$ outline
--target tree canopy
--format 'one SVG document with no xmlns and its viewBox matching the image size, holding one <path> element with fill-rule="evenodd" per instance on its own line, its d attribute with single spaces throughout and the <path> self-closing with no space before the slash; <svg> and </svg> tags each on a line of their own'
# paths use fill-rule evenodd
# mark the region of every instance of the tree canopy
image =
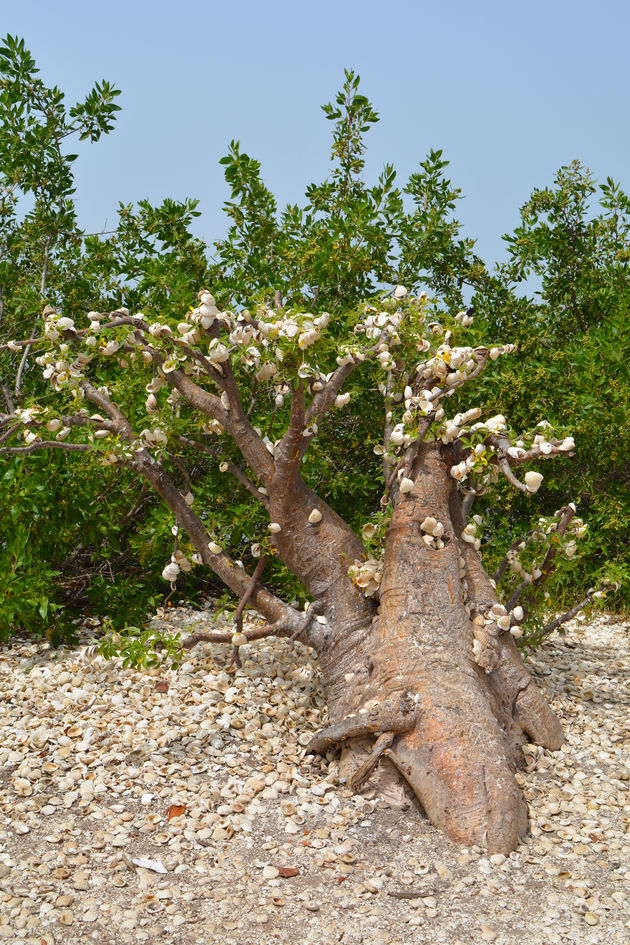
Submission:
<svg viewBox="0 0 630 945">
<path fill-rule="evenodd" d="M 382 297 L 386 287 L 403 283 L 433 317 L 466 331 L 468 348 L 505 338 L 518 344 L 518 357 L 500 359 L 481 380 L 479 406 L 514 418 L 518 429 L 530 429 L 544 415 L 564 437 L 574 434 L 579 463 L 549 470 L 541 493 L 546 516 L 573 497 L 581 515 L 596 518 L 576 580 L 558 571 L 551 599 L 561 603 L 601 581 L 605 573 L 624 580 L 628 497 L 628 413 L 624 350 L 627 340 L 628 198 L 612 180 L 601 186 L 599 206 L 594 206 L 595 183 L 578 163 L 561 170 L 553 188 L 535 192 L 522 210 L 522 224 L 507 238 L 508 262 L 492 270 L 476 255 L 473 240 L 463 238 L 456 212 L 460 191 L 446 178 L 447 163 L 441 151 L 432 151 L 402 188 L 390 164 L 372 185 L 365 180 L 366 135 L 379 116 L 360 90 L 358 75 L 347 71 L 341 91 L 322 110 L 332 126 L 331 171 L 325 181 L 307 186 L 304 205 L 281 208 L 265 184 L 260 164 L 233 141 L 223 162 L 230 196 L 224 207 L 231 223 L 225 236 L 209 248 L 192 231 L 198 211 L 195 200 L 121 206 L 113 233 L 88 235 L 79 228 L 74 202 L 73 155 L 66 148 L 73 138 L 93 142 L 114 128 L 117 90 L 103 80 L 80 103 L 67 108 L 62 91 L 45 86 L 23 41 L 7 37 L 0 52 L 2 128 L 0 135 L 0 334 L 0 369 L 7 415 L 37 407 L 55 410 L 32 348 L 16 341 L 39 337 L 53 318 L 69 318 L 78 329 L 89 312 L 142 311 L 150 324 L 157 318 L 176 332 L 200 287 L 213 289 L 218 312 L 268 311 L 270 318 L 294 318 L 329 319 L 321 371 L 329 374 L 335 348 L 362 317 L 361 301 Z M 166 593 L 160 576 L 173 522 L 148 491 L 123 468 L 105 467 L 95 479 L 91 457 L 57 452 L 4 455 L 2 479 L 5 539 L 0 552 L 9 579 L 3 588 L 3 634 L 20 625 L 64 627 L 79 611 L 108 614 L 121 623 L 142 621 L 142 611 Z M 310 448 L 305 474 L 309 484 L 360 533 L 365 520 L 360 508 L 382 516 L 383 462 L 364 445 L 378 446 L 376 430 L 383 422 L 383 381 L 372 373 L 350 384 L 353 412 L 337 411 L 324 422 Z M 160 390 L 146 392 L 139 372 L 120 371 L 117 352 L 99 359 L 97 383 L 124 397 L 134 417 L 157 422 L 165 409 L 176 426 L 167 447 L 174 474 L 186 465 L 200 505 L 211 504 L 216 534 L 238 560 L 246 560 L 262 523 L 261 510 L 252 512 L 247 488 L 235 492 L 219 469 L 237 458 L 223 440 L 202 452 L 183 441 L 193 435 L 175 404 L 160 405 Z M 487 512 L 485 556 L 496 565 L 515 539 L 531 530 L 531 506 L 500 491 L 498 499 L 479 499 Z M 288 407 L 287 393 L 273 379 L 271 361 L 261 348 L 261 359 L 239 369 L 253 371 L 251 402 L 261 432 L 271 444 Z M 273 581 L 299 596 L 303 592 L 280 562 L 270 562 Z M 181 576 L 180 593 L 193 597 L 213 585 L 191 573 Z M 521 291 L 532 277 L 540 281 L 539 297 Z M 117 325 L 111 342 L 120 345 L 129 326 Z M 296 355 L 286 342 L 287 364 L 297 371 Z M 385 399 L 405 394 L 392 388 Z"/>
</svg>

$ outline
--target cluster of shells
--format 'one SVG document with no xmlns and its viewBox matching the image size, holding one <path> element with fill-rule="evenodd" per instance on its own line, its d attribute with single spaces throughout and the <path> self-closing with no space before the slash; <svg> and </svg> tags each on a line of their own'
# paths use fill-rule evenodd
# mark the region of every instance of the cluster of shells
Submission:
<svg viewBox="0 0 630 945">
<path fill-rule="evenodd" d="M 478 614 L 473 618 L 473 656 L 476 662 L 488 673 L 497 668 L 500 654 L 500 650 L 497 642 L 499 637 L 509 631 L 516 638 L 522 636 L 522 630 L 519 625 L 524 617 L 523 609 L 517 605 L 510 613 L 503 604 L 497 603 L 484 613 Z"/>
<path fill-rule="evenodd" d="M 434 550 L 441 550 L 445 544 L 443 537 L 445 533 L 445 527 L 443 523 L 431 516 L 427 516 L 420 524 L 420 528 L 423 533 L 423 541 L 428 547 Z"/>
<path fill-rule="evenodd" d="M 365 595 L 369 597 L 373 596 L 378 592 L 382 578 L 383 570 L 383 560 L 371 557 L 364 561 L 355 560 L 348 570 L 348 573 L 353 583 L 362 590 Z"/>
<path fill-rule="evenodd" d="M 179 671 L 142 672 L 86 655 L 87 649 L 53 651 L 45 641 L 15 640 L 3 649 L 0 665 L 0 765 L 7 781 L 0 802 L 0 941 L 30 945 L 83 945 L 87 940 L 125 945 L 163 940 L 191 945 L 201 939 L 235 945 L 243 942 L 290 941 L 297 927 L 303 940 L 335 941 L 342 926 L 349 940 L 462 940 L 462 921 L 475 942 L 626 945 L 630 844 L 627 837 L 628 791 L 626 686 L 628 650 L 627 627 L 598 618 L 569 626 L 569 638 L 553 640 L 533 657 L 531 668 L 565 724 L 566 743 L 558 753 L 526 746 L 526 769 L 516 773 L 530 807 L 530 835 L 511 856 L 457 848 L 411 809 L 393 811 L 368 788 L 354 797 L 336 777 L 336 763 L 304 755 L 304 742 L 326 722 L 316 665 L 308 648 L 270 639 L 243 651 L 243 669 L 226 672 L 230 647 L 198 647 Z M 204 617 L 170 609 L 159 623 L 177 629 L 201 629 Z M 543 878 L 546 893 L 535 911 L 530 906 Z"/>
</svg>

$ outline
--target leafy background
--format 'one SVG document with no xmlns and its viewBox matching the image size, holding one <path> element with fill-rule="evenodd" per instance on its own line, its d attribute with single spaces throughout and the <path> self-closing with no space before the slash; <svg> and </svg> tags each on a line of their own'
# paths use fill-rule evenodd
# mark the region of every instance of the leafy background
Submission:
<svg viewBox="0 0 630 945">
<path fill-rule="evenodd" d="M 551 184 L 535 191 L 520 211 L 519 226 L 504 237 L 508 260 L 497 266 L 481 259 L 457 218 L 460 191 L 448 178 L 448 163 L 440 150 L 430 151 L 403 185 L 391 163 L 371 182 L 366 179 L 366 141 L 379 116 L 362 92 L 358 75 L 348 70 L 336 98 L 322 108 L 332 134 L 329 175 L 323 181 L 306 185 L 303 204 L 280 207 L 265 182 L 261 165 L 233 141 L 221 162 L 230 196 L 223 207 L 229 223 L 226 233 L 209 246 L 192 233 L 199 206 L 194 199 L 120 204 L 116 224 L 103 234 L 85 234 L 78 225 L 74 174 L 79 152 L 115 129 L 118 90 L 106 82 L 97 83 L 84 100 L 68 106 L 61 90 L 45 85 L 23 40 L 6 36 L 0 51 L 0 342 L 37 335 L 43 305 L 50 304 L 81 322 L 89 309 L 111 310 L 122 305 L 179 322 L 202 285 L 212 288 L 222 306 L 254 305 L 280 292 L 286 304 L 332 313 L 331 337 L 342 336 L 358 302 L 397 282 L 428 293 L 451 314 L 463 307 L 474 310 L 473 342 L 517 342 L 518 355 L 499 361 L 465 401 L 506 415 L 515 429 L 529 429 L 543 416 L 577 441 L 575 460 L 547 464 L 537 507 L 502 486 L 485 504 L 485 554 L 490 568 L 537 514 L 547 514 L 572 499 L 591 528 L 581 557 L 570 570 L 558 569 L 547 606 L 563 607 L 608 575 L 621 583 L 605 606 L 627 609 L 630 591 L 628 572 L 630 441 L 628 418 L 628 285 L 630 201 L 614 180 L 598 185 L 579 161 L 560 169 Z M 85 457 L 35 454 L 24 458 L 0 457 L 0 574 L 0 639 L 21 628 L 60 639 L 72 634 L 75 620 L 87 614 L 109 617 L 115 626 L 138 623 L 168 595 L 160 573 L 171 540 L 169 514 L 131 477 L 95 466 Z M 356 529 L 379 505 L 378 461 L 369 448 L 380 436 L 383 407 L 374 376 L 353 387 L 354 416 L 338 415 L 326 422 L 307 468 L 307 479 Z M 246 558 L 260 525 L 248 500 L 221 476 L 214 459 L 184 456 L 192 469 L 199 503 L 212 515 L 214 531 L 236 557 Z M 0 382 L 6 409 L 52 399 L 31 356 L 0 350 Z M 223 593 L 210 576 L 192 572 L 178 585 L 177 596 L 196 603 L 207 593 Z M 302 590 L 277 562 L 269 579 L 298 597 Z M 139 378 L 130 393 L 141 403 L 146 394 Z M 273 424 L 273 403 L 259 405 L 265 420 Z M 104 374 L 102 379 L 115 386 L 120 379 Z"/>
</svg>

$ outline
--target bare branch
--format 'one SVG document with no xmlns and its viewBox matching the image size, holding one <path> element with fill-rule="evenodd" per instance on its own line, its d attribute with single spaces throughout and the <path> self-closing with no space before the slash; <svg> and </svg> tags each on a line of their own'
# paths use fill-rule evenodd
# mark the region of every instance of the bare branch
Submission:
<svg viewBox="0 0 630 945">
<path fill-rule="evenodd" d="M 180 369 L 169 372 L 165 375 L 167 382 L 178 390 L 193 407 L 219 421 L 235 441 L 247 463 L 263 482 L 270 480 L 274 470 L 274 463 L 261 438 L 244 414 L 239 400 L 238 409 L 226 409 L 220 399 L 197 384 Z M 155 353 L 161 361 L 161 356 Z"/>
<path fill-rule="evenodd" d="M 351 776 L 348 783 L 350 790 L 357 791 L 361 786 L 367 780 L 378 763 L 384 752 L 392 746 L 397 734 L 393 732 L 383 732 L 377 739 L 367 759 L 354 772 Z"/>
<path fill-rule="evenodd" d="M 102 409 L 110 418 L 113 422 L 117 433 L 127 439 L 133 438 L 133 430 L 128 420 L 115 404 L 111 400 L 108 395 L 101 390 L 97 390 L 87 379 L 82 378 L 79 383 L 87 399 Z"/>
<path fill-rule="evenodd" d="M 544 638 L 550 634 L 559 627 L 573 618 L 593 600 L 596 594 L 612 589 L 614 585 L 607 583 L 598 589 L 594 588 L 589 589 L 584 599 L 579 603 L 565 613 L 559 616 L 543 627 L 540 633 L 540 637 Z"/>
<path fill-rule="evenodd" d="M 23 373 L 26 367 L 30 350 L 34 341 L 37 328 L 37 321 L 35 321 L 31 330 L 29 341 L 24 350 L 17 372 L 15 386 L 15 396 L 19 401 L 22 397 L 22 389 L 21 389 Z M 50 234 L 46 237 L 44 252 L 44 256 L 41 280 L 40 285 L 40 297 L 42 300 L 45 296 L 50 247 L 52 238 Z"/>
<path fill-rule="evenodd" d="M 300 378 L 292 387 L 291 394 L 289 426 L 275 452 L 275 462 L 277 474 L 287 481 L 298 473 L 300 464 L 309 442 L 312 437 L 304 437 L 305 421 L 305 394 L 304 381 Z"/>
<path fill-rule="evenodd" d="M 39 441 L 23 447 L 4 447 L 0 448 L 0 454 L 9 454 L 22 455 L 32 453 L 40 449 L 49 448 L 54 448 L 76 452 L 83 452 L 94 451 L 97 449 L 96 444 L 82 444 L 66 443 L 62 441 L 52 440 L 48 441 Z"/>
<path fill-rule="evenodd" d="M 300 613 L 285 605 L 292 613 L 282 617 L 270 624 L 265 624 L 244 632 L 249 642 L 271 636 L 287 638 L 294 640 L 306 633 L 313 618 L 319 610 L 315 601 L 305 612 Z M 232 637 L 232 630 L 224 632 L 199 632 L 191 635 L 181 645 L 188 650 L 199 642 L 226 643 L 231 643 Z"/>
<path fill-rule="evenodd" d="M 313 737 L 306 747 L 306 752 L 323 754 L 331 747 L 352 738 L 373 734 L 406 732 L 414 728 L 417 718 L 417 705 L 404 689 L 389 700 L 378 705 L 366 712 L 348 716 L 338 722 L 326 727 Z"/>
<path fill-rule="evenodd" d="M 226 461 L 227 469 L 268 511 L 269 509 L 269 500 L 267 496 L 261 492 L 247 476 L 243 470 L 231 461 Z M 219 455 L 219 451 L 208 445 L 181 435 L 176 435 L 175 439 L 183 445 L 200 451 L 216 459 Z"/>
<path fill-rule="evenodd" d="M 384 328 L 375 344 L 363 350 L 361 360 L 355 356 L 351 363 L 340 365 L 333 373 L 322 389 L 314 395 L 308 408 L 305 419 L 306 425 L 310 425 L 314 422 L 318 422 L 330 408 L 333 404 L 342 386 L 358 365 L 378 352 L 386 341 L 389 333 L 387 329 Z"/>
<path fill-rule="evenodd" d="M 524 536 L 519 537 L 511 544 L 492 577 L 493 582 L 497 585 L 503 576 L 509 565 L 510 561 L 510 553 L 518 550 L 522 545 L 527 543 L 530 541 L 536 530 L 532 529 Z"/>
<path fill-rule="evenodd" d="M 525 484 L 518 480 L 511 470 L 509 462 L 505 456 L 499 455 L 497 459 L 498 464 L 506 479 L 516 488 L 520 491 L 526 494 L 532 494 Z"/>
<path fill-rule="evenodd" d="M 473 491 L 465 493 L 462 503 L 462 507 L 461 509 L 463 518 L 465 523 L 467 523 L 468 519 L 474 503 L 477 494 Z M 493 580 L 497 580 L 494 577 Z"/>
<path fill-rule="evenodd" d="M 263 555 L 259 560 L 257 564 L 248 587 L 242 596 L 236 609 L 234 615 L 234 626 L 237 633 L 242 632 L 243 613 L 247 603 L 251 597 L 261 577 L 268 559 Z"/>
<path fill-rule="evenodd" d="M 222 551 L 216 553 L 210 550 L 211 538 L 203 522 L 192 508 L 188 506 L 172 479 L 163 467 L 154 461 L 147 451 L 141 449 L 129 465 L 144 477 L 174 514 L 179 524 L 186 532 L 197 549 L 204 563 L 214 571 L 224 583 L 240 597 L 244 594 L 251 580 L 243 568 L 239 566 Z M 297 612 L 265 588 L 258 587 L 255 591 L 252 600 L 253 606 L 269 620 L 295 619 Z"/>
<path fill-rule="evenodd" d="M 541 585 L 545 583 L 555 570 L 554 560 L 561 550 L 561 546 L 552 542 L 548 546 L 539 577 L 531 581 L 524 581 L 518 586 L 505 605 L 507 610 L 511 611 L 521 598 L 525 591 L 529 589 L 528 597 L 522 604 L 526 619 L 532 605 L 534 594 Z M 570 505 L 559 510 L 560 520 L 554 532 L 554 536 L 562 537 L 575 513 L 575 508 Z"/>
<path fill-rule="evenodd" d="M 4 398 L 8 409 L 10 413 L 14 413 L 15 407 L 9 386 L 7 383 L 3 382 L 1 386 Z"/>
<path fill-rule="evenodd" d="M 186 493 L 191 493 L 191 479 L 189 471 L 181 460 L 170 452 L 166 452 L 169 459 L 181 472 L 184 478 Z"/>
</svg>

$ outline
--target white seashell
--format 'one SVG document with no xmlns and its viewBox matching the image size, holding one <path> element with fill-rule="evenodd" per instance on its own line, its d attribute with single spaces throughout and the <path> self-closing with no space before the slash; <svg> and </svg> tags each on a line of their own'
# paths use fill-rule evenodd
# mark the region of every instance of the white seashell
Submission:
<svg viewBox="0 0 630 945">
<path fill-rule="evenodd" d="M 281 525 L 277 523 L 271 523 L 268 525 L 268 529 L 271 533 L 276 534 L 280 532 L 281 532 Z"/>
<path fill-rule="evenodd" d="M 371 523 L 366 523 L 362 528 L 361 534 L 364 540 L 368 540 L 374 537 L 377 533 L 377 529 L 375 525 Z"/>
<path fill-rule="evenodd" d="M 528 471 L 525 475 L 524 479 L 527 490 L 533 494 L 538 490 L 544 478 L 542 474 L 532 471 Z"/>
<path fill-rule="evenodd" d="M 427 533 L 432 535 L 434 534 L 434 530 L 438 524 L 437 520 L 431 516 L 427 516 L 424 520 L 420 525 L 421 530 L 425 531 Z"/>
<path fill-rule="evenodd" d="M 171 562 L 165 566 L 162 572 L 162 577 L 166 580 L 170 582 L 174 582 L 180 572 L 180 568 L 175 562 Z"/>
<path fill-rule="evenodd" d="M 310 524 L 315 524 L 319 523 L 322 519 L 322 513 L 318 509 L 314 508 L 308 516 L 308 520 Z"/>
<path fill-rule="evenodd" d="M 335 400 L 335 405 L 337 408 L 341 408 L 348 404 L 351 398 L 350 393 L 345 393 L 337 396 Z"/>
<path fill-rule="evenodd" d="M 222 549 L 220 545 L 213 541 L 208 543 L 208 549 L 212 554 L 217 555 L 221 553 Z"/>
<path fill-rule="evenodd" d="M 404 440 L 404 430 L 402 424 L 399 424 L 394 427 L 390 437 L 390 441 L 395 445 L 401 445 Z"/>
<path fill-rule="evenodd" d="M 394 290 L 393 297 L 398 300 L 404 300 L 408 295 L 408 291 L 406 287 L 402 285 L 397 285 Z"/>
<path fill-rule="evenodd" d="M 411 491 L 414 486 L 414 481 L 407 477 L 403 477 L 400 483 L 399 490 L 402 493 L 406 493 Z"/>
<path fill-rule="evenodd" d="M 515 620 L 519 622 L 523 620 L 524 614 L 523 608 L 521 606 L 517 606 L 512 610 L 512 615 Z"/>
<path fill-rule="evenodd" d="M 246 635 L 241 632 L 240 633 L 236 633 L 232 636 L 231 641 L 234 646 L 239 646 L 247 644 L 248 641 Z"/>
</svg>

